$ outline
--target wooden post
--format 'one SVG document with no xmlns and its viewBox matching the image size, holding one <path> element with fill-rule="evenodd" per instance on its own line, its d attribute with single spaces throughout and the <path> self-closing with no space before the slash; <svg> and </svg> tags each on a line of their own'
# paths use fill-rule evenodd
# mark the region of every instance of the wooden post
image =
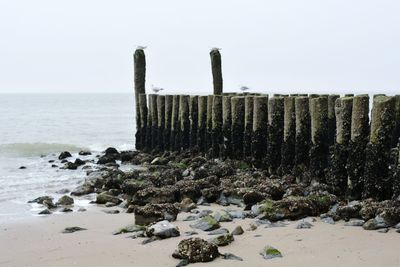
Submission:
<svg viewBox="0 0 400 267">
<path fill-rule="evenodd" d="M 232 158 L 238 159 L 242 159 L 243 155 L 243 146 L 244 124 L 244 117 L 245 105 L 245 101 L 244 97 L 232 97 L 231 99 L 232 117 Z"/>
<path fill-rule="evenodd" d="M 244 139 L 244 156 L 249 159 L 252 155 L 251 147 L 252 141 L 253 121 L 253 113 L 254 97 L 252 96 L 246 96 L 245 99 L 245 118 Z"/>
<path fill-rule="evenodd" d="M 277 174 L 278 169 L 281 163 L 281 153 L 283 138 L 284 116 L 284 97 L 274 97 L 269 99 L 268 108 L 268 121 L 267 158 L 268 165 L 270 174 Z"/>
<path fill-rule="evenodd" d="M 262 168 L 265 162 L 265 158 L 267 153 L 267 141 L 268 133 L 267 135 L 268 123 L 268 95 L 264 96 L 258 96 L 254 97 L 253 116 L 253 122 L 252 145 L 252 149 L 254 160 L 255 165 Z"/>
<path fill-rule="evenodd" d="M 136 140 L 136 148 L 141 150 L 141 146 L 142 134 L 139 130 L 143 128 L 141 124 L 142 119 L 141 119 L 139 103 L 139 94 L 145 94 L 145 84 L 146 64 L 145 55 L 143 49 L 137 49 L 134 54 L 134 86 L 135 94 L 136 116 L 136 125 L 137 129 Z M 144 113 L 143 116 L 147 116 Z"/>
<path fill-rule="evenodd" d="M 222 132 L 222 122 L 223 118 L 222 101 L 222 96 L 220 95 L 214 95 L 213 99 L 212 118 L 212 153 L 213 157 L 220 157 L 221 148 L 223 143 Z"/>
<path fill-rule="evenodd" d="M 163 151 L 164 149 L 164 138 L 165 118 L 165 96 L 163 95 L 158 95 L 157 98 L 157 110 L 158 120 L 157 118 L 158 126 L 158 130 L 157 128 L 158 133 L 158 137 L 157 144 L 158 142 L 158 147 L 157 147 L 159 151 Z"/>
<path fill-rule="evenodd" d="M 179 110 L 179 95 L 173 95 L 172 113 L 171 126 L 171 139 L 170 143 L 171 149 L 172 150 L 176 151 L 180 149 L 180 129 Z"/>
<path fill-rule="evenodd" d="M 213 81 L 214 95 L 221 95 L 223 92 L 223 84 L 222 73 L 221 60 L 221 56 L 220 52 L 216 49 L 212 49 L 210 53 Z"/>
<path fill-rule="evenodd" d="M 145 149 L 147 148 L 147 144 L 146 139 L 147 134 L 146 134 L 148 126 L 147 123 L 148 112 L 147 105 L 147 98 L 146 94 L 139 94 L 139 98 L 138 103 L 140 115 L 140 128 L 138 128 L 138 132 L 140 133 L 137 137 L 136 143 L 137 145 L 139 141 L 139 148 L 141 149 Z"/>
<path fill-rule="evenodd" d="M 205 138 L 206 144 L 205 142 L 206 148 L 206 152 L 210 152 L 207 150 L 210 150 L 212 146 L 212 112 L 214 95 L 208 95 L 207 98 L 207 108 L 206 131 L 206 140 Z"/>
<path fill-rule="evenodd" d="M 336 125 L 335 109 L 335 105 L 336 99 L 337 99 L 341 96 L 340 95 L 334 94 L 328 96 L 328 141 L 330 146 L 334 144 L 335 143 Z"/>
<path fill-rule="evenodd" d="M 166 150 L 171 150 L 171 139 L 172 123 L 173 103 L 173 96 L 171 95 L 166 95 L 165 98 L 165 121 L 164 140 L 164 146 Z"/>
<path fill-rule="evenodd" d="M 198 96 L 191 96 L 190 99 L 189 107 L 190 117 L 190 146 L 193 151 L 198 150 L 194 148 L 198 147 L 197 146 L 197 142 L 198 124 Z"/>
<path fill-rule="evenodd" d="M 180 137 L 181 143 L 181 147 L 184 151 L 185 150 L 189 149 L 190 145 L 190 128 L 189 107 L 189 102 L 190 96 L 188 95 L 181 95 L 180 98 L 180 103 L 179 107 L 180 113 L 180 123 L 181 129 L 180 127 L 181 139 Z"/>
<path fill-rule="evenodd" d="M 223 110 L 223 121 L 222 128 L 223 142 L 223 146 L 222 157 L 224 158 L 231 157 L 231 142 L 232 134 L 231 130 L 232 126 L 232 122 L 231 103 L 231 96 L 223 96 L 223 104 L 222 102 Z"/>
<path fill-rule="evenodd" d="M 282 150 L 282 174 L 288 174 L 292 172 L 294 165 L 295 152 L 296 132 L 296 124 L 295 101 L 295 97 L 286 97 L 284 100 L 284 128 Z"/>
<path fill-rule="evenodd" d="M 310 162 L 309 155 L 311 143 L 311 122 L 309 110 L 309 97 L 305 96 L 300 96 L 295 98 L 296 125 L 295 148 L 295 164 L 294 173 L 298 178 L 298 182 L 309 182 L 309 177 L 305 175 L 309 168 Z"/>
<path fill-rule="evenodd" d="M 198 135 L 197 133 L 198 141 L 198 145 L 201 152 L 205 153 L 206 151 L 206 141 L 207 121 L 207 115 L 208 97 L 206 96 L 199 96 L 198 99 L 198 115 L 199 113 L 198 120 Z"/>
<path fill-rule="evenodd" d="M 158 121 L 157 102 L 157 95 L 155 94 L 149 94 L 150 109 L 151 125 L 151 149 L 156 149 L 158 146 L 158 137 L 159 139 L 158 130 Z"/>
</svg>

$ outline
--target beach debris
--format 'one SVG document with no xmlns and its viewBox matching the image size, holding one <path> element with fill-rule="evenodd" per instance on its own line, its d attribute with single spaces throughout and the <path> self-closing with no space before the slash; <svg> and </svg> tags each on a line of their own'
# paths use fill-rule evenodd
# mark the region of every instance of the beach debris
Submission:
<svg viewBox="0 0 400 267">
<path fill-rule="evenodd" d="M 115 235 L 123 234 L 128 233 L 132 233 L 142 231 L 146 230 L 145 229 L 145 227 L 140 225 L 134 224 L 130 224 L 123 227 L 113 232 L 112 234 Z"/>
<path fill-rule="evenodd" d="M 72 157 L 71 153 L 67 151 L 64 151 L 63 153 L 62 151 L 58 157 L 59 160 L 62 160 L 67 158 Z"/>
<path fill-rule="evenodd" d="M 111 202 L 117 204 L 121 203 L 122 201 L 117 197 L 112 195 L 108 192 L 103 192 L 99 194 L 98 194 L 95 202 L 98 204 L 106 204 L 107 202 Z"/>
<path fill-rule="evenodd" d="M 344 226 L 354 226 L 358 227 L 363 226 L 363 225 L 365 222 L 365 220 L 359 219 L 351 219 L 347 222 L 345 222 Z"/>
<path fill-rule="evenodd" d="M 71 226 L 73 227 L 67 227 L 61 232 L 64 233 L 74 233 L 74 232 L 87 230 L 88 229 L 76 226 Z"/>
<path fill-rule="evenodd" d="M 53 213 L 48 209 L 45 209 L 41 211 L 37 214 L 42 215 L 49 215 Z"/>
<path fill-rule="evenodd" d="M 172 204 L 167 203 L 163 204 L 148 204 L 144 206 L 140 206 L 136 207 L 134 212 L 135 216 L 135 223 L 141 225 L 148 225 L 152 223 L 164 220 L 175 221 L 179 212 L 179 210 Z"/>
<path fill-rule="evenodd" d="M 239 225 L 237 226 L 236 226 L 232 232 L 232 235 L 242 235 L 244 232 L 243 228 Z"/>
<path fill-rule="evenodd" d="M 242 258 L 231 253 L 223 253 L 225 254 L 221 254 L 221 257 L 226 260 L 232 260 L 243 261 L 243 259 Z"/>
<path fill-rule="evenodd" d="M 209 232 L 208 235 L 220 235 L 229 233 L 229 231 L 225 228 L 219 228 L 221 229 L 217 229 Z"/>
<path fill-rule="evenodd" d="M 199 219 L 195 222 L 189 225 L 193 228 L 195 229 L 199 229 L 205 231 L 211 231 L 220 228 L 220 225 L 217 220 L 216 221 L 213 216 L 208 215 Z"/>
<path fill-rule="evenodd" d="M 312 225 L 309 221 L 305 220 L 302 220 L 297 224 L 296 229 L 311 229 L 309 228 L 313 227 L 313 223 Z"/>
<path fill-rule="evenodd" d="M 168 221 L 164 220 L 156 223 L 148 227 L 146 231 L 146 235 L 150 237 L 155 236 L 159 238 L 163 239 L 180 236 L 180 233 L 178 228 Z"/>
<path fill-rule="evenodd" d="M 191 238 L 180 241 L 177 248 L 172 255 L 175 258 L 184 260 L 188 263 L 204 262 L 208 262 L 212 261 L 217 258 L 220 254 L 216 245 L 206 241 L 200 238 Z"/>
<path fill-rule="evenodd" d="M 277 249 L 271 246 L 265 246 L 263 250 L 260 253 L 260 255 L 264 256 L 262 257 L 267 260 L 275 258 L 282 257 L 282 256 L 281 252 Z"/>
<path fill-rule="evenodd" d="M 226 246 L 233 242 L 234 240 L 234 239 L 233 235 L 228 233 L 229 234 L 225 234 L 217 236 L 208 240 L 208 242 L 212 243 L 218 246 Z"/>
<path fill-rule="evenodd" d="M 33 203 L 44 204 L 42 203 L 46 200 L 52 201 L 51 202 L 53 201 L 53 197 L 49 196 L 43 196 L 39 197 L 35 199 L 28 201 L 28 203 Z"/>
<path fill-rule="evenodd" d="M 64 206 L 73 205 L 74 203 L 74 199 L 71 197 L 67 195 L 65 195 L 61 197 L 56 203 L 56 205 L 60 205 Z"/>
</svg>

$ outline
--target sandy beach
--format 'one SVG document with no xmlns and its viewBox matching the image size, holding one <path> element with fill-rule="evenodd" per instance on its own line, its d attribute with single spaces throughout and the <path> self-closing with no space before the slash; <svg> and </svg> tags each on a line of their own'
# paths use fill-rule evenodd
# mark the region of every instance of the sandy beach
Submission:
<svg viewBox="0 0 400 267">
<path fill-rule="evenodd" d="M 102 211 L 106 208 L 98 207 L 91 207 L 88 211 L 65 214 L 57 214 L 41 217 L 34 217 L 11 224 L 2 224 L 0 231 L 0 266 L 7 266 L 175 266 L 179 262 L 171 256 L 179 241 L 187 237 L 182 236 L 183 232 L 192 230 L 188 222 L 182 221 L 189 213 L 180 213 L 177 221 L 172 223 L 180 228 L 181 236 L 153 242 L 145 245 L 141 244 L 143 238 L 131 239 L 129 234 L 115 235 L 111 233 L 121 227 L 134 222 L 134 215 L 125 213 L 115 214 L 107 214 Z M 241 225 L 246 232 L 240 236 L 235 236 L 235 240 L 232 244 L 219 248 L 221 253 L 229 252 L 241 257 L 243 261 L 239 261 L 219 259 L 209 263 L 198 263 L 190 266 L 364 266 L 400 266 L 400 234 L 391 229 L 388 233 L 384 234 L 376 231 L 366 231 L 359 227 L 344 226 L 344 221 L 338 221 L 334 226 L 317 220 L 311 229 L 295 229 L 297 222 L 291 222 L 285 227 L 265 228 L 261 225 L 254 231 L 246 231 L 252 219 L 238 219 L 231 222 L 221 223 L 221 225 L 231 231 L 235 226 Z M 269 260 L 265 260 L 258 253 L 266 245 L 271 245 L 282 251 L 283 257 Z M 64 228 L 70 226 L 80 226 L 88 230 L 67 234 L 60 233 Z M 205 239 L 210 239 L 206 232 L 198 230 L 199 236 Z M 224 207 L 215 205 L 212 209 L 223 209 Z"/>
</svg>

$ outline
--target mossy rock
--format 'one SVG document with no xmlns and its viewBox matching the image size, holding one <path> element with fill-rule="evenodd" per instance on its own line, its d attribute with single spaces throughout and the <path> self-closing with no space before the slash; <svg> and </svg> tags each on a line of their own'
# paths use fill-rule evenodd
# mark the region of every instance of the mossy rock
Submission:
<svg viewBox="0 0 400 267">
<path fill-rule="evenodd" d="M 205 231 L 211 231 L 220 228 L 220 225 L 217 220 L 213 217 L 209 215 L 203 217 L 194 223 L 189 226 L 196 229 L 199 229 Z"/>
<path fill-rule="evenodd" d="M 266 246 L 260 253 L 260 255 L 262 255 L 264 259 L 271 259 L 275 258 L 282 257 L 282 256 L 281 252 L 277 249 L 271 246 Z"/>
</svg>

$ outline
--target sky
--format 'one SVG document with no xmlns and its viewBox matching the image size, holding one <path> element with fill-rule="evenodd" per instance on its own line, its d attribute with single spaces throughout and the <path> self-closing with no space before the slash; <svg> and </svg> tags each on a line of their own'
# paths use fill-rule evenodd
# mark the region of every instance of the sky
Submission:
<svg viewBox="0 0 400 267">
<path fill-rule="evenodd" d="M 1 0 L 0 8 L 0 93 L 133 93 L 133 53 L 137 45 L 146 46 L 147 74 L 146 87 L 150 88 L 152 84 L 166 89 L 164 93 L 212 93 L 212 83 L 209 52 L 211 47 L 221 47 L 224 91 L 237 91 L 241 85 L 249 86 L 253 91 L 272 93 L 379 93 L 396 94 L 400 86 L 400 1 L 396 0 L 248 0 L 206 0 L 198 1 L 178 0 L 160 1 L 113 0 L 73 0 L 65 1 L 43 0 Z"/>
</svg>

